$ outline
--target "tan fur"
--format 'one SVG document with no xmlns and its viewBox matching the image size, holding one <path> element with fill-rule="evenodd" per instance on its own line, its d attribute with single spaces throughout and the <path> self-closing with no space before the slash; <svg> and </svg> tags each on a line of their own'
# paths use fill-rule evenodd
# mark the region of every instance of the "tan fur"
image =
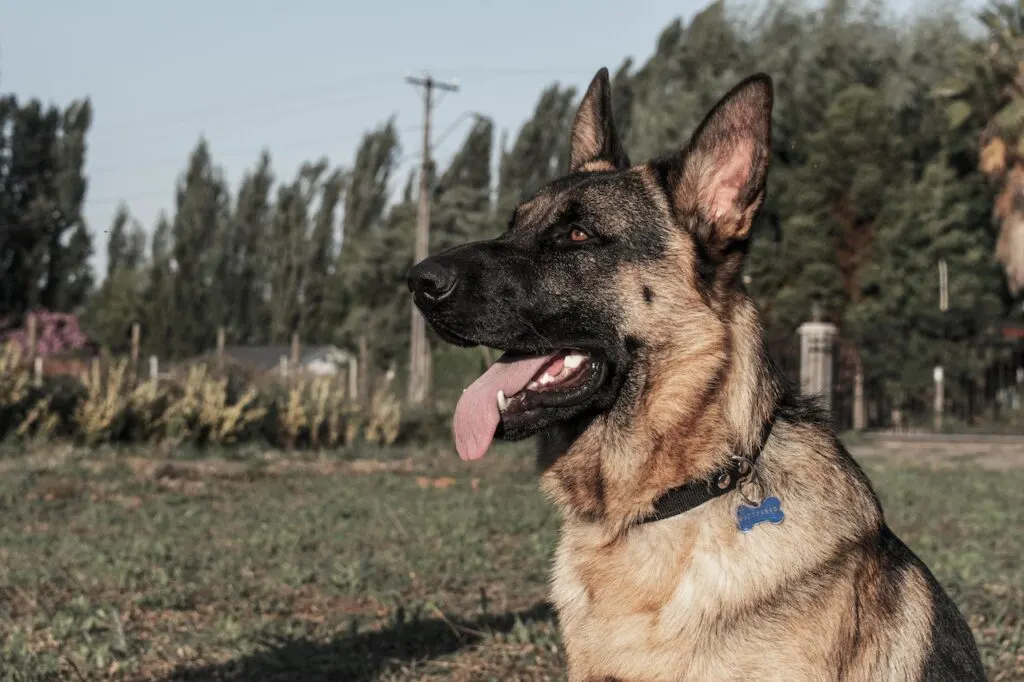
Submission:
<svg viewBox="0 0 1024 682">
<path fill-rule="evenodd" d="M 604 160 L 596 160 L 585 163 L 581 167 L 579 171 L 585 173 L 604 172 L 608 172 L 616 170 L 613 164 Z"/>
<path fill-rule="evenodd" d="M 565 521 L 555 561 L 551 595 L 558 612 L 573 681 L 606 674 L 624 680 L 833 680 L 842 669 L 847 680 L 914 680 L 920 673 L 930 621 L 927 592 L 920 574 L 908 571 L 904 578 L 906 589 L 896 607 L 895 622 L 885 622 L 881 605 L 868 594 L 863 605 L 862 636 L 872 638 L 856 660 L 839 661 L 832 652 L 849 649 L 852 606 L 860 556 L 845 562 L 845 546 L 880 523 L 878 511 L 864 508 L 857 482 L 834 480 L 838 468 L 829 458 L 827 442 L 796 427 L 779 428 L 762 458 L 766 478 L 785 501 L 786 522 L 763 533 L 739 534 L 733 524 L 736 501 L 723 498 L 708 503 L 690 513 L 616 534 L 603 525 L 570 518 Z M 836 560 L 825 580 L 799 585 L 801 577 Z M 819 521 L 824 516 L 844 521 L 823 534 Z M 786 496 L 790 487 L 814 493 Z M 803 466 L 790 470 L 794 458 Z"/>
<path fill-rule="evenodd" d="M 719 468 L 735 447 L 754 447 L 771 397 L 759 394 L 760 330 L 754 304 L 741 296 L 730 303 L 725 318 L 698 304 L 697 288 L 683 273 L 693 272 L 695 254 L 683 236 L 673 242 L 665 259 L 653 266 L 625 267 L 615 274 L 617 291 L 634 293 L 647 284 L 655 293 L 650 307 L 624 294 L 625 333 L 644 339 L 649 351 L 642 403 L 625 428 L 610 415 L 601 416 L 542 476 L 542 488 L 567 512 L 553 570 L 551 598 L 559 614 L 572 680 L 915 680 L 921 669 L 930 619 L 928 595 L 920 575 L 906 574 L 906 597 L 898 602 L 893 619 L 911 624 L 903 631 L 882 616 L 884 605 L 863 594 L 861 636 L 872 639 L 852 660 L 838 660 L 835 651 L 853 651 L 850 621 L 858 577 L 870 587 L 869 556 L 847 553 L 852 544 L 877 529 L 883 520 L 864 485 L 839 463 L 833 440 L 809 427 L 779 423 L 757 465 L 763 480 L 784 501 L 785 523 L 745 535 L 737 532 L 734 521 L 738 495 L 716 499 L 688 513 L 649 525 L 630 526 L 666 490 Z M 828 567 L 826 581 L 805 578 L 823 565 Z M 821 527 L 822 517 L 830 519 L 827 533 Z"/>
</svg>

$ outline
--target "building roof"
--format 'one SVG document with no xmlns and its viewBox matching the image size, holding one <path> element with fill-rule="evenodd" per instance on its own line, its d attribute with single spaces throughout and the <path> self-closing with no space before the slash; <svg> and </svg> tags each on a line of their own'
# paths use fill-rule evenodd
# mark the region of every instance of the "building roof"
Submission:
<svg viewBox="0 0 1024 682">
<path fill-rule="evenodd" d="M 274 371 L 279 367 L 282 356 L 291 360 L 292 350 L 289 345 L 269 345 L 267 346 L 225 346 L 224 351 L 224 357 L 253 371 L 262 372 Z M 347 352 L 332 345 L 321 345 L 319 346 L 301 346 L 300 351 L 299 365 L 305 365 L 317 361 L 326 361 L 333 358 L 337 361 L 345 361 L 350 357 Z M 216 356 L 216 350 L 212 350 L 203 354 L 207 358 Z"/>
</svg>

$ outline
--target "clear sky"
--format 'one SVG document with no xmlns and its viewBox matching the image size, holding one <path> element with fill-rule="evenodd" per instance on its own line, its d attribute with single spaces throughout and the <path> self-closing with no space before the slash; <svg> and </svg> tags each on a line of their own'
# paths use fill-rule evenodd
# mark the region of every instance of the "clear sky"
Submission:
<svg viewBox="0 0 1024 682">
<path fill-rule="evenodd" d="M 641 63 L 652 53 L 658 33 L 677 15 L 688 19 L 707 2 L 700 0 L 536 0 L 513 2 L 474 0 L 334 0 L 295 0 L 285 3 L 262 0 L 179 0 L 170 4 L 129 0 L 0 0 L 0 91 L 62 104 L 87 94 L 93 101 L 95 118 L 89 138 L 86 218 L 96 238 L 97 266 L 103 268 L 107 229 L 120 199 L 126 201 L 135 216 L 150 230 L 160 210 L 172 208 L 175 183 L 200 135 L 206 136 L 233 189 L 264 147 L 269 148 L 278 177 L 290 180 L 301 163 L 325 155 L 336 165 L 349 165 L 362 133 L 395 114 L 405 154 L 418 154 L 422 107 L 419 93 L 403 79 L 426 69 L 439 78 L 457 78 L 462 91 L 444 96 L 436 110 L 436 132 L 439 136 L 466 111 L 482 111 L 512 135 L 529 114 L 542 87 L 556 80 L 583 88 L 601 65 L 615 69 L 628 54 Z M 468 128 L 464 122 L 439 143 L 436 154 L 442 163 L 457 147 Z M 895 0 L 891 9 L 903 13 L 914 0 Z M 400 186 L 415 160 L 408 160 L 394 184 Z"/>
</svg>

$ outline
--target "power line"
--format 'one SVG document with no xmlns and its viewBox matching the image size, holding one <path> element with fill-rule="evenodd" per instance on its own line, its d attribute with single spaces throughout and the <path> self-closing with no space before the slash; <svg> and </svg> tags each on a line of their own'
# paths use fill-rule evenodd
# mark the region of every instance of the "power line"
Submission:
<svg viewBox="0 0 1024 682">
<path fill-rule="evenodd" d="M 116 127 L 119 134 L 135 130 L 150 128 L 175 127 L 188 122 L 226 114 L 238 116 L 240 110 L 250 111 L 265 104 L 289 104 L 298 102 L 305 97 L 314 99 L 325 96 L 346 95 L 346 102 L 362 102 L 368 100 L 348 98 L 354 86 L 388 80 L 396 76 L 396 72 L 380 72 L 325 86 L 320 86 L 231 101 L 174 115 L 141 121 L 137 119 L 103 121 L 104 126 Z M 568 69 L 528 69 L 509 67 L 469 67 L 458 71 L 484 76 L 507 77 L 543 75 L 562 77 L 572 73 L 589 74 L 592 68 Z"/>
<path fill-rule="evenodd" d="M 394 75 L 394 72 L 374 74 L 346 81 L 344 85 L 335 85 L 330 88 L 307 89 L 238 101 L 220 108 L 207 108 L 162 120 L 180 124 L 189 116 L 200 116 L 228 112 L 237 115 L 239 108 L 251 109 L 258 104 L 270 101 L 279 102 L 283 99 L 294 98 L 307 94 L 342 92 L 341 88 L 348 87 L 366 81 Z M 590 68 L 566 69 L 528 69 L 512 67 L 477 67 L 462 68 L 466 73 L 504 77 L 543 75 L 564 77 L 568 72 L 589 73 Z M 89 170 L 90 177 L 119 173 L 132 173 L 181 160 L 179 156 L 150 159 L 147 166 L 132 165 L 121 168 L 109 166 Z M 164 196 L 147 195 L 131 197 L 103 197 L 95 199 L 86 198 L 86 204 L 92 208 L 122 203 L 164 201 Z M 438 145 L 448 138 L 465 118 L 475 112 L 465 112 L 448 126 L 433 144 Z M 252 154 L 252 147 L 215 154 L 216 159 L 230 159 Z M 397 168 L 409 161 L 427 158 L 417 154 L 401 156 L 396 163 Z M 138 129 L 154 121 L 140 124 L 117 124 L 120 130 Z M 424 130 L 423 125 L 400 127 L 401 132 Z M 295 145 L 319 143 L 319 137 L 291 143 Z M 395 181 L 402 182 L 403 178 L 396 172 Z M 441 88 L 437 88 L 442 95 L 451 91 Z M 262 145 L 256 153 L 262 152 L 268 145 Z M 406 79 L 411 83 L 422 79 Z M 187 154 L 183 158 L 187 163 Z"/>
</svg>

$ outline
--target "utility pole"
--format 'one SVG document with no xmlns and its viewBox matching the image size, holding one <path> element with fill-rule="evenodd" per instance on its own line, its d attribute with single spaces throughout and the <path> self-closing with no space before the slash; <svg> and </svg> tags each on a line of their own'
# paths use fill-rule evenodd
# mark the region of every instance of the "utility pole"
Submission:
<svg viewBox="0 0 1024 682">
<path fill-rule="evenodd" d="M 430 196 L 429 179 L 431 143 L 430 137 L 434 90 L 458 92 L 458 84 L 437 81 L 427 74 L 423 77 L 407 77 L 406 82 L 424 89 L 424 112 L 423 147 L 420 172 L 417 221 L 414 256 L 414 262 L 417 263 L 427 257 L 429 252 Z M 430 389 L 431 378 L 430 355 L 423 317 L 415 305 L 411 305 L 410 363 L 408 386 L 408 399 L 411 404 L 422 404 Z"/>
</svg>

